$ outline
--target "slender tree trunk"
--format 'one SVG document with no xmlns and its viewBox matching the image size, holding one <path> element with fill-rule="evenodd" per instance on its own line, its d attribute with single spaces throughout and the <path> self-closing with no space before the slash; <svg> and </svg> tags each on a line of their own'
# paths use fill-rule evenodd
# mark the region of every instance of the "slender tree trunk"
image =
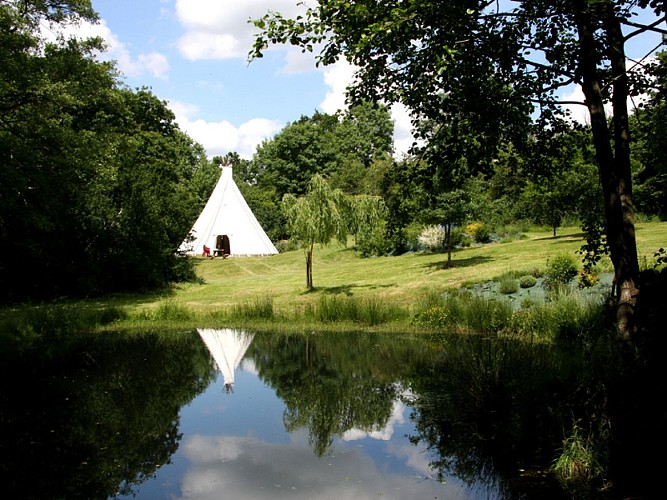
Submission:
<svg viewBox="0 0 667 500">
<path fill-rule="evenodd" d="M 311 245 L 306 253 L 306 271 L 307 283 L 307 287 L 310 291 L 313 287 L 312 268 L 312 262 L 313 246 Z"/>
<path fill-rule="evenodd" d="M 579 17 L 579 37 L 581 49 L 580 68 L 582 87 L 590 115 L 593 138 L 604 200 L 607 240 L 614 269 L 612 296 L 617 306 L 617 329 L 620 336 L 628 340 L 636 330 L 635 315 L 639 299 L 639 270 L 634 227 L 634 208 L 632 204 L 632 195 L 627 108 L 628 87 L 625 65 L 624 43 L 619 23 L 609 6 L 604 25 L 609 47 L 613 82 L 613 145 L 605 113 L 601 80 L 596 66 L 600 58 L 597 53 L 591 20 L 584 14 Z"/>
<path fill-rule="evenodd" d="M 447 249 L 447 268 L 451 267 L 451 262 L 452 258 L 451 254 L 452 250 L 451 237 L 451 224 L 445 224 L 445 234 L 446 234 L 445 238 Z"/>
</svg>

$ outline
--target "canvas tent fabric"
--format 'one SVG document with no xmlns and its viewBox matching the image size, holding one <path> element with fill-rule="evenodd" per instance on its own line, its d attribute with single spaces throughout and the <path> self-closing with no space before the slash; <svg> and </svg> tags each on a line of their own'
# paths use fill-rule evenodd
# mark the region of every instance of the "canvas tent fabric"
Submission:
<svg viewBox="0 0 667 500">
<path fill-rule="evenodd" d="M 194 240 L 182 242 L 181 251 L 190 255 L 202 255 L 204 251 L 204 246 L 208 247 L 213 255 L 226 256 L 249 256 L 278 254 L 277 250 L 258 222 L 233 179 L 232 172 L 232 167 L 223 166 L 221 176 L 208 201 L 191 230 Z"/>
<path fill-rule="evenodd" d="M 234 383 L 234 377 L 236 368 L 238 367 L 253 339 L 253 335 L 242 331 L 230 329 L 196 329 L 207 347 L 224 379 L 225 388 L 230 391 Z"/>
</svg>

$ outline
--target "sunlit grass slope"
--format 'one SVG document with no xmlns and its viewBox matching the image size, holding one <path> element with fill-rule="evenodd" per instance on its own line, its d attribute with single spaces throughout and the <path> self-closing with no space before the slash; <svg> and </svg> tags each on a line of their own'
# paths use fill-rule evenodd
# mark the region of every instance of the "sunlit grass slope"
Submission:
<svg viewBox="0 0 667 500">
<path fill-rule="evenodd" d="M 509 272 L 528 272 L 544 268 L 549 258 L 560 253 L 575 254 L 583 242 L 581 231 L 574 228 L 563 228 L 554 239 L 550 231 L 526 233 L 525 238 L 506 243 L 493 243 L 454 251 L 451 267 L 446 267 L 447 254 L 414 253 L 393 257 L 360 258 L 352 249 L 334 245 L 316 247 L 314 254 L 314 291 L 308 292 L 305 286 L 305 256 L 301 250 L 265 257 L 218 259 L 198 259 L 197 271 L 204 283 L 179 285 L 169 299 L 198 313 L 214 312 L 230 308 L 235 305 L 270 298 L 275 310 L 282 313 L 299 310 L 316 301 L 322 294 L 343 294 L 359 298 L 372 297 L 393 302 L 405 307 L 418 303 L 426 294 L 460 286 L 464 284 L 487 281 Z M 640 256 L 647 266 L 652 262 L 654 252 L 667 245 L 667 223 L 647 223 L 637 225 L 637 237 Z M 151 308 L 166 296 L 145 301 L 140 307 Z"/>
</svg>

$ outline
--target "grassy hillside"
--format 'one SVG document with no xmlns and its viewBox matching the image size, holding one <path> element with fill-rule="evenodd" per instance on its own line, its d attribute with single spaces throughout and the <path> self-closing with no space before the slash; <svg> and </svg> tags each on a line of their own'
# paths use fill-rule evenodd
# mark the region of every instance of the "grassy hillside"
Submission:
<svg viewBox="0 0 667 500">
<path fill-rule="evenodd" d="M 544 270 L 550 257 L 563 253 L 575 255 L 583 242 L 581 232 L 575 228 L 563 228 L 554 239 L 550 231 L 528 232 L 520 240 L 476 246 L 454 252 L 451 267 L 446 267 L 447 254 L 415 253 L 392 257 L 360 258 L 352 249 L 334 245 L 316 248 L 314 254 L 314 291 L 307 291 L 305 284 L 305 255 L 299 250 L 266 257 L 216 259 L 197 258 L 197 272 L 201 279 L 199 283 L 182 284 L 163 292 L 140 295 L 121 295 L 92 300 L 0 309 L 0 333 L 21 337 L 40 331 L 69 331 L 86 330 L 102 324 L 104 329 L 127 328 L 192 328 L 202 326 L 220 327 L 229 326 L 304 331 L 314 329 L 356 329 L 360 327 L 354 320 L 336 324 L 324 324 L 312 315 L 312 311 L 322 311 L 324 307 L 362 307 L 364 314 L 382 314 L 382 319 L 365 323 L 387 330 L 402 330 L 413 327 L 412 316 L 423 308 L 429 298 L 445 290 L 493 280 L 509 273 L 528 274 L 536 270 Z M 637 225 L 638 249 L 645 267 L 653 266 L 653 255 L 660 247 L 667 247 L 667 223 L 644 223 Z M 612 270 L 609 261 L 600 264 L 603 272 Z M 342 315 L 351 319 L 355 315 Z"/>
<path fill-rule="evenodd" d="M 472 283 L 490 280 L 510 271 L 528 272 L 534 269 L 543 269 L 551 256 L 564 252 L 574 254 L 582 245 L 582 233 L 576 228 L 564 228 L 554 239 L 550 231 L 528 233 L 524 239 L 506 243 L 495 243 L 458 250 L 453 255 L 452 267 L 446 268 L 446 254 L 415 253 L 393 257 L 360 258 L 353 250 L 334 245 L 316 248 L 314 254 L 314 292 L 307 292 L 305 285 L 305 255 L 300 249 L 269 257 L 218 259 L 198 259 L 197 271 L 203 280 L 203 284 L 188 284 L 177 287 L 174 292 L 173 300 L 196 311 L 207 312 L 231 307 L 235 304 L 267 298 L 272 299 L 276 311 L 288 311 L 314 302 L 321 294 L 343 294 L 360 298 L 373 296 L 405 306 L 415 304 L 423 298 L 424 294 Z M 667 245 L 667 223 L 647 223 L 637 225 L 637 237 L 640 254 L 650 265 L 654 251 Z M 148 301 L 139 306 L 148 308 L 155 306 L 155 302 Z M 602 262 L 602 266 L 611 269 L 609 263 Z"/>
</svg>

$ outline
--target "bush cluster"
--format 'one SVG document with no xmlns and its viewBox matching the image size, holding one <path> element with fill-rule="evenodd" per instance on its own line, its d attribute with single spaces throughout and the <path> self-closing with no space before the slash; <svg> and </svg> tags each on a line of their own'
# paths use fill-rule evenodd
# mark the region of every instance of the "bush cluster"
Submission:
<svg viewBox="0 0 667 500">
<path fill-rule="evenodd" d="M 519 288 L 519 283 L 516 279 L 507 278 L 500 281 L 498 285 L 498 291 L 503 294 L 509 294 L 516 293 Z"/>
<path fill-rule="evenodd" d="M 578 274 L 578 267 L 574 256 L 567 254 L 560 254 L 551 259 L 547 264 L 547 268 L 545 272 L 543 285 L 546 290 L 553 291 L 557 290 L 561 287 L 567 286 Z"/>
<path fill-rule="evenodd" d="M 422 231 L 418 238 L 418 241 L 421 247 L 430 251 L 437 251 L 442 249 L 445 238 L 445 229 L 441 226 L 428 226 L 422 230 Z"/>
<path fill-rule="evenodd" d="M 414 321 L 417 325 L 452 331 L 466 331 L 480 333 L 496 333 L 503 330 L 510 324 L 512 316 L 512 308 L 509 300 L 493 300 L 460 291 L 453 291 L 436 298 L 431 297 L 423 310 L 416 314 Z"/>
<path fill-rule="evenodd" d="M 526 275 L 519 278 L 519 283 L 520 287 L 524 289 L 526 288 L 530 288 L 536 285 L 537 281 L 535 277 L 531 275 Z"/>
<path fill-rule="evenodd" d="M 487 225 L 483 223 L 477 222 L 475 223 L 471 223 L 466 226 L 466 232 L 470 237 L 474 241 L 478 243 L 487 243 L 490 239 L 490 231 Z"/>
</svg>

